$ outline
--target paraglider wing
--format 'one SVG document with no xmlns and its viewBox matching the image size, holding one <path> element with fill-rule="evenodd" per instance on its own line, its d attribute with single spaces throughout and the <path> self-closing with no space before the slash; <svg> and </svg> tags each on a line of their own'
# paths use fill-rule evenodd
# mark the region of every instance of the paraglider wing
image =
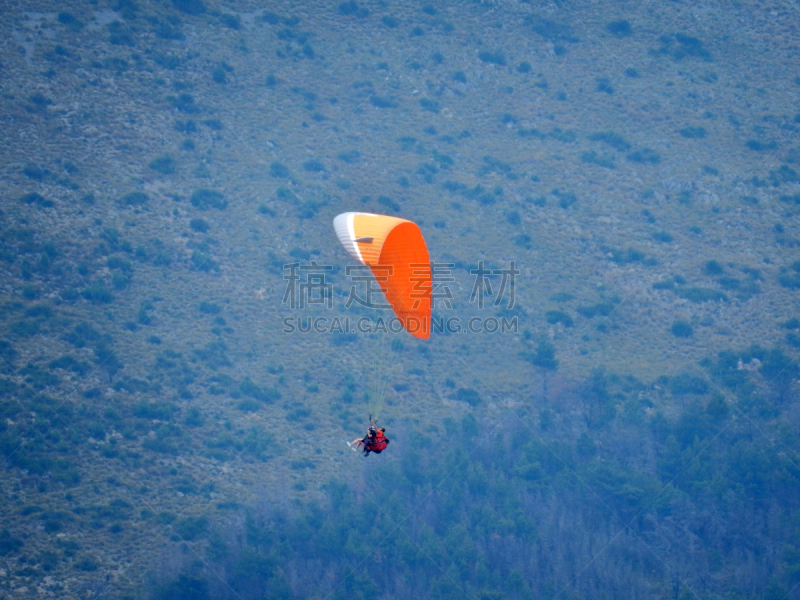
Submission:
<svg viewBox="0 0 800 600">
<path fill-rule="evenodd" d="M 421 339 L 428 339 L 430 335 L 431 295 L 431 274 L 429 254 L 420 228 L 414 222 L 394 217 L 364 213 L 349 212 L 338 215 L 334 220 L 334 229 L 341 243 L 350 256 L 361 264 L 369 266 L 398 319 L 410 334 Z"/>
</svg>

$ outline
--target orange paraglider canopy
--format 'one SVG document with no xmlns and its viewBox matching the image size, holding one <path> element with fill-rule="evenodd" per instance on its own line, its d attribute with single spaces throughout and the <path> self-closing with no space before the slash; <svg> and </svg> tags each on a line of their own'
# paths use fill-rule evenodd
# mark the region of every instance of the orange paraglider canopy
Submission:
<svg viewBox="0 0 800 600">
<path fill-rule="evenodd" d="M 364 213 L 349 212 L 338 215 L 334 220 L 334 228 L 340 241 L 352 258 L 369 267 L 394 312 L 406 331 L 418 338 L 427 340 L 430 336 L 431 298 L 431 271 L 428 250 L 420 228 L 414 222 L 394 217 Z"/>
</svg>

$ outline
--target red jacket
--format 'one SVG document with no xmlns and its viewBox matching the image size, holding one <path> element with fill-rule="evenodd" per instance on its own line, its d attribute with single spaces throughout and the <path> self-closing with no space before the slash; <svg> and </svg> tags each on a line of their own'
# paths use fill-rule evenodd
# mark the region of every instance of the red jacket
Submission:
<svg viewBox="0 0 800 600">
<path fill-rule="evenodd" d="M 380 454 L 387 446 L 390 440 L 385 436 L 384 431 L 378 430 L 374 438 L 368 440 L 368 448 L 370 451 Z"/>
</svg>

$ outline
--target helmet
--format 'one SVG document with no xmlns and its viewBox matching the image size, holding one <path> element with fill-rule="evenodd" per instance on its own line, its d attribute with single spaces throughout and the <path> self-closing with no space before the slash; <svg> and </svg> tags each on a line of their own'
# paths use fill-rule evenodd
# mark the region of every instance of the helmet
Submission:
<svg viewBox="0 0 800 600">
<path fill-rule="evenodd" d="M 371 433 L 375 434 L 377 430 L 376 429 L 374 426 L 370 426 L 368 430 L 370 434 Z"/>
</svg>

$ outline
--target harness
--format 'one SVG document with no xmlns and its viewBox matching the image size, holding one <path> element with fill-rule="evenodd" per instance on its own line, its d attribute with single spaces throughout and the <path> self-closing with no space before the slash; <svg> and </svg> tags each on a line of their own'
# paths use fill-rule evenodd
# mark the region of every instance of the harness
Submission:
<svg viewBox="0 0 800 600">
<path fill-rule="evenodd" d="M 381 435 L 381 437 L 369 438 L 365 438 L 364 442 L 365 450 L 373 452 L 380 454 L 384 450 L 385 450 L 389 443 L 389 439 L 385 435 Z"/>
</svg>

